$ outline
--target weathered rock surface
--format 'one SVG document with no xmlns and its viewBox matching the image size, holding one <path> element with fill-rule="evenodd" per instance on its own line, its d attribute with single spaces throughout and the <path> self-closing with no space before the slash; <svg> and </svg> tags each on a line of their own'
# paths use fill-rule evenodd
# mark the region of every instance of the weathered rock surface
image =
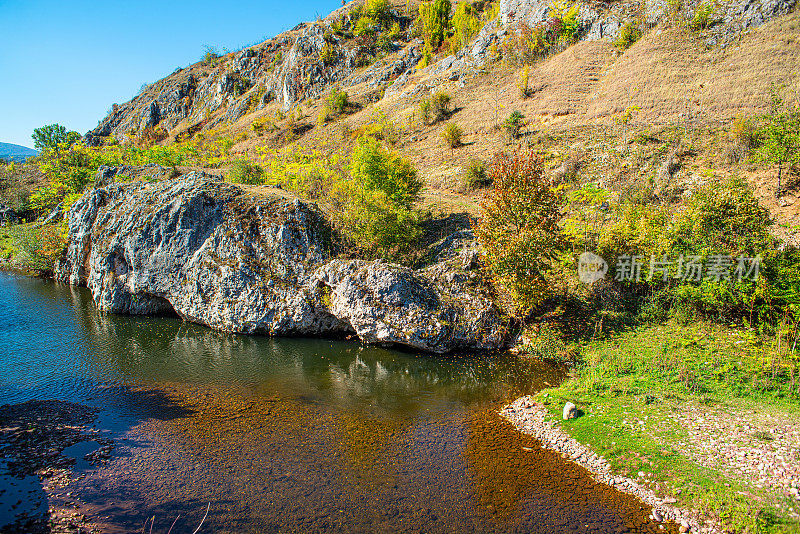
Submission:
<svg viewBox="0 0 800 534">
<path fill-rule="evenodd" d="M 334 259 L 330 241 L 331 230 L 322 213 L 313 206 L 295 199 L 248 190 L 194 173 L 179 178 L 155 183 L 137 182 L 114 184 L 88 191 L 68 212 L 69 242 L 64 262 L 57 268 L 57 279 L 89 287 L 100 310 L 119 313 L 146 314 L 176 312 L 185 319 L 228 332 L 285 335 L 357 334 L 364 342 L 398 344 L 432 352 L 446 352 L 458 349 L 492 349 L 504 346 L 507 332 L 478 274 L 470 270 L 474 263 L 461 257 L 468 235 L 441 244 L 436 263 L 419 272 L 386 262 Z"/>
</svg>

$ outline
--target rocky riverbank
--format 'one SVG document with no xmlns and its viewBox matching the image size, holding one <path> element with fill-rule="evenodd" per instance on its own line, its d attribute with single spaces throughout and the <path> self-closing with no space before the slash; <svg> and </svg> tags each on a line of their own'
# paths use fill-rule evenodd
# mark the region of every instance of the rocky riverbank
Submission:
<svg viewBox="0 0 800 534">
<path fill-rule="evenodd" d="M 679 524 L 681 532 L 692 532 L 712 534 L 720 534 L 724 531 L 719 526 L 706 523 L 701 525 L 692 513 L 673 506 L 677 499 L 670 497 L 660 497 L 647 487 L 632 479 L 615 475 L 607 461 L 557 427 L 544 406 L 533 401 L 530 396 L 523 396 L 501 409 L 500 414 L 507 419 L 521 432 L 534 437 L 541 442 L 542 446 L 561 454 L 564 458 L 581 466 L 591 473 L 594 479 L 636 497 L 653 508 L 651 515 L 652 520 L 658 522 L 672 520 Z"/>
</svg>

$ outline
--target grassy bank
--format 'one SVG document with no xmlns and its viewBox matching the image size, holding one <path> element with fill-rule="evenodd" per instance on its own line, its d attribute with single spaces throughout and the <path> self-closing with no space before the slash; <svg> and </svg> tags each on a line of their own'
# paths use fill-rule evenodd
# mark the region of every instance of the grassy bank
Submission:
<svg viewBox="0 0 800 534">
<path fill-rule="evenodd" d="M 9 261 L 18 254 L 19 250 L 17 244 L 19 240 L 19 226 L 5 226 L 0 228 L 0 261 Z"/>
<path fill-rule="evenodd" d="M 744 330 L 702 323 L 685 326 L 670 322 L 662 325 L 641 327 L 601 341 L 587 343 L 580 348 L 581 362 L 561 386 L 539 392 L 537 400 L 546 404 L 558 421 L 565 401 L 574 401 L 584 413 L 580 418 L 561 422 L 562 429 L 606 458 L 618 473 L 641 481 L 662 495 L 677 498 L 677 506 L 698 510 L 705 517 L 715 519 L 735 532 L 800 532 L 797 516 L 800 504 L 791 494 L 798 481 L 791 473 L 800 463 L 800 443 L 795 429 L 800 428 L 800 400 L 798 396 L 797 363 L 777 341 L 761 338 Z M 774 467 L 785 460 L 788 470 Z"/>
</svg>

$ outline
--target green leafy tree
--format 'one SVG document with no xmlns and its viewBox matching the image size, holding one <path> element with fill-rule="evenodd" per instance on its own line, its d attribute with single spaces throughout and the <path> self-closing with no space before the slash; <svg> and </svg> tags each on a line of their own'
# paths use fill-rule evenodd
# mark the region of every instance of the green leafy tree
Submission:
<svg viewBox="0 0 800 534">
<path fill-rule="evenodd" d="M 422 182 L 418 177 L 416 171 L 408 160 L 386 150 L 378 140 L 368 136 L 362 136 L 358 141 L 353 151 L 351 163 L 351 177 L 359 184 L 367 189 L 383 191 L 395 205 L 405 208 L 410 208 L 418 200 L 422 187 Z"/>
<path fill-rule="evenodd" d="M 757 150 L 757 157 L 762 161 L 778 165 L 778 181 L 776 196 L 782 194 L 782 177 L 784 166 L 800 164 L 800 109 L 797 103 L 792 110 L 780 95 L 778 89 L 773 87 L 771 97 L 771 112 L 763 117 L 764 123 L 760 132 L 761 144 Z"/>
<path fill-rule="evenodd" d="M 383 256 L 390 255 L 393 251 L 406 249 L 421 236 L 420 217 L 414 206 L 420 195 L 422 183 L 410 162 L 385 149 L 378 140 L 368 136 L 362 136 L 358 140 L 351 157 L 350 180 L 340 182 L 335 193 L 342 207 L 339 217 L 342 229 L 358 246 Z"/>
<path fill-rule="evenodd" d="M 458 4 L 456 8 L 451 22 L 454 32 L 451 44 L 453 53 L 457 52 L 472 40 L 472 39 L 478 32 L 482 26 L 482 22 L 476 9 L 469 3 L 464 2 Z"/>
<path fill-rule="evenodd" d="M 425 42 L 424 48 L 426 52 L 433 53 L 440 47 L 444 40 L 450 25 L 450 13 L 452 6 L 450 0 L 430 0 L 432 1 L 422 2 L 419 6 L 419 15 L 417 19 L 417 24 L 418 30 Z"/>
<path fill-rule="evenodd" d="M 34 130 L 32 136 L 34 143 L 34 147 L 39 150 L 52 149 L 59 152 L 59 145 L 65 145 L 69 147 L 79 140 L 81 136 L 78 132 L 73 131 L 69 131 L 63 126 L 57 123 L 43 126 Z"/>
</svg>

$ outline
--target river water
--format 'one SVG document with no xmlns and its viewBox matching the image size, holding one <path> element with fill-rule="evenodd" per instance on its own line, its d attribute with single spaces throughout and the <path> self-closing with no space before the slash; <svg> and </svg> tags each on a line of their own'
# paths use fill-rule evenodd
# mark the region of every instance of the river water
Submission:
<svg viewBox="0 0 800 534">
<path fill-rule="evenodd" d="M 69 492 L 70 500 L 102 532 L 142 532 L 144 523 L 154 517 L 152 532 L 166 533 L 179 514 L 173 533 L 192 532 L 209 509 L 201 532 L 542 532 L 658 532 L 636 500 L 593 482 L 583 470 L 540 448 L 534 440 L 518 434 L 495 413 L 504 402 L 560 380 L 560 372 L 548 366 L 503 355 L 430 356 L 362 345 L 356 342 L 314 339 L 277 339 L 223 334 L 173 318 L 150 318 L 107 315 L 96 311 L 87 290 L 6 274 L 0 275 L 0 405 L 54 399 L 100 408 L 97 430 L 116 441 L 110 461 L 98 468 L 80 460 L 87 448 L 76 446 L 78 478 L 59 494 L 45 496 L 52 504 Z"/>
</svg>

